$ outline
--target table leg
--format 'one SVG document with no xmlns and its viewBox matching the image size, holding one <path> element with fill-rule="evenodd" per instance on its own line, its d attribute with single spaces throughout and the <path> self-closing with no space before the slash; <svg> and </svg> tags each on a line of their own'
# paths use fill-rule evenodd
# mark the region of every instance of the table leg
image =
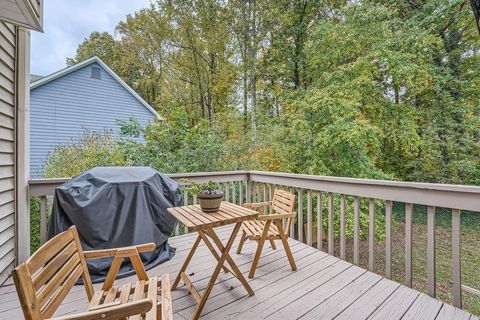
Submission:
<svg viewBox="0 0 480 320">
<path fill-rule="evenodd" d="M 232 269 L 235 275 L 245 288 L 250 296 L 254 296 L 254 292 L 252 289 L 249 285 L 247 281 L 243 276 L 241 272 L 236 264 L 228 252 L 230 251 L 228 249 L 226 252 L 226 260 Z M 223 245 L 221 241 L 212 228 L 206 231 L 206 232 L 212 239 L 219 249 L 223 252 L 224 252 L 226 248 Z M 239 225 L 237 226 L 241 227 L 242 222 L 236 224 Z"/>
<path fill-rule="evenodd" d="M 200 316 L 207 300 L 212 290 L 216 280 L 222 268 L 225 261 L 229 255 L 228 253 L 233 245 L 236 237 L 241 226 L 241 223 L 237 223 L 235 226 L 233 231 L 225 247 L 221 250 L 222 254 L 212 275 L 206 288 L 204 292 L 201 300 L 197 306 L 194 314 L 193 319 L 198 319 Z"/>
<path fill-rule="evenodd" d="M 194 244 L 188 255 L 181 268 L 171 288 L 172 291 L 176 289 L 181 279 L 181 274 L 185 271 L 193 256 L 200 242 L 201 238 L 200 234 L 196 239 Z"/>
<path fill-rule="evenodd" d="M 198 231 L 199 235 L 203 238 L 202 239 L 217 261 L 219 261 L 220 257 L 211 243 L 208 239 L 205 232 L 201 231 Z M 225 267 L 223 265 L 223 269 L 226 274 L 229 270 Z"/>
</svg>

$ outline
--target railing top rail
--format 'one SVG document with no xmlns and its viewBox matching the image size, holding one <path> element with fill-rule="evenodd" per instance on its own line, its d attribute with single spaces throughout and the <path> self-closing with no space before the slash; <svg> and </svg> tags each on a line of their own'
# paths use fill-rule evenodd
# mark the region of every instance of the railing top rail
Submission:
<svg viewBox="0 0 480 320">
<path fill-rule="evenodd" d="M 254 182 L 275 184 L 311 190 L 386 200 L 455 209 L 475 211 L 480 211 L 480 187 L 476 186 L 468 186 L 426 183 L 404 182 L 336 177 L 327 177 L 299 174 L 279 173 L 256 171 L 250 171 L 249 176 L 250 180 Z"/>
<path fill-rule="evenodd" d="M 480 186 L 470 185 L 463 185 L 447 184 L 433 183 L 411 182 L 388 180 L 367 179 L 361 178 L 336 177 L 332 176 L 323 176 L 302 174 L 277 172 L 259 171 L 248 171 L 248 175 L 257 175 L 281 177 L 288 178 L 321 181 L 344 183 L 363 185 L 391 186 L 407 188 L 426 189 L 448 191 L 463 192 L 476 193 L 480 195 Z"/>
<path fill-rule="evenodd" d="M 37 185 L 52 184 L 63 183 L 71 179 L 72 178 L 34 178 L 29 180 L 29 185 Z"/>
<path fill-rule="evenodd" d="M 212 180 L 218 182 L 226 182 L 246 180 L 294 187 L 319 191 L 337 193 L 355 196 L 366 197 L 410 203 L 465 210 L 480 211 L 480 186 L 425 183 L 365 179 L 308 175 L 304 174 L 257 171 L 224 171 L 222 172 L 201 172 L 168 174 L 168 176 L 182 183 L 182 179 L 192 180 L 200 183 Z M 29 192 L 30 196 L 49 195 L 53 194 L 55 187 L 68 180 L 68 178 L 58 178 L 54 179 L 33 179 L 29 181 Z"/>
<path fill-rule="evenodd" d="M 219 171 L 217 172 L 201 172 L 185 173 L 165 174 L 169 177 L 180 182 L 181 185 L 183 179 L 194 181 L 199 183 L 206 182 L 210 180 L 218 182 L 226 182 L 247 180 L 248 176 L 248 171 Z M 29 180 L 29 196 L 53 195 L 55 187 L 56 187 L 72 178 L 43 178 L 41 179 L 33 179 Z"/>
</svg>

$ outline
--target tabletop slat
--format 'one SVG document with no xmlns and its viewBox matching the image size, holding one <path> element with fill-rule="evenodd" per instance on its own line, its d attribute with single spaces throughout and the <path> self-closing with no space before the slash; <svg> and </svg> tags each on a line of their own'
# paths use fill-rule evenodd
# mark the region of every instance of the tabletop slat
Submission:
<svg viewBox="0 0 480 320">
<path fill-rule="evenodd" d="M 178 209 L 174 211 L 170 211 L 170 208 L 166 210 L 170 213 L 178 220 L 186 226 L 189 227 L 194 227 L 194 226 L 199 223 L 189 215 L 188 212 L 184 212 L 184 210 L 182 209 Z"/>
<path fill-rule="evenodd" d="M 228 208 L 228 212 L 226 213 L 230 213 L 235 216 L 242 216 L 250 214 L 244 210 L 247 208 L 242 207 L 237 205 L 231 204 L 227 202 L 226 204 L 225 202 L 225 208 Z"/>
<path fill-rule="evenodd" d="M 167 211 L 188 228 L 189 232 L 195 231 L 203 229 L 217 227 L 248 220 L 253 220 L 258 216 L 258 212 L 238 205 L 226 202 L 222 202 L 220 209 L 216 212 L 207 213 L 202 211 L 199 205 L 193 205 L 168 208 Z"/>
<path fill-rule="evenodd" d="M 219 222 L 222 220 L 218 215 L 219 214 L 206 213 L 202 211 L 199 205 L 195 205 L 189 207 L 190 212 L 197 217 L 205 223 L 210 223 L 210 222 L 214 223 Z"/>
<path fill-rule="evenodd" d="M 210 219 L 204 216 L 195 210 L 195 205 L 191 205 L 193 206 L 180 207 L 179 210 L 184 210 L 184 212 L 189 216 L 187 217 L 191 217 L 197 221 L 197 225 L 208 223 L 217 222 L 218 220 L 216 221 L 212 219 Z"/>
</svg>

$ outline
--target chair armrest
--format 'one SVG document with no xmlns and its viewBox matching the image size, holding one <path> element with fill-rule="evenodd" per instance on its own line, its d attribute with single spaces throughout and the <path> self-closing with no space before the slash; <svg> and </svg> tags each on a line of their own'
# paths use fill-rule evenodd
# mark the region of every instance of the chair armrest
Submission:
<svg viewBox="0 0 480 320">
<path fill-rule="evenodd" d="M 86 259 L 95 259 L 109 257 L 114 257 L 104 282 L 102 289 L 103 291 L 109 290 L 112 286 L 123 261 L 125 258 L 129 258 L 135 271 L 139 280 L 147 280 L 149 279 L 139 253 L 142 252 L 146 252 L 154 250 L 156 246 L 153 242 L 136 246 L 99 250 L 87 251 L 83 252 Z"/>
<path fill-rule="evenodd" d="M 243 207 L 253 209 L 262 207 L 271 206 L 272 202 L 270 201 L 266 202 L 262 202 L 252 203 L 245 203 L 244 202 Z"/>
<path fill-rule="evenodd" d="M 173 320 L 173 311 L 171 295 L 171 291 L 169 274 L 167 273 L 162 275 L 161 280 L 161 303 L 160 310 L 157 309 L 157 313 L 161 311 L 161 315 L 160 319 L 165 320 Z"/>
<path fill-rule="evenodd" d="M 87 320 L 116 319 L 120 319 L 135 315 L 139 315 L 144 314 L 151 310 L 154 304 L 153 300 L 149 298 L 140 300 L 119 305 L 105 308 L 98 309 L 93 311 L 89 311 L 76 314 L 53 318 L 49 320 Z"/>
<path fill-rule="evenodd" d="M 292 218 L 296 216 L 296 212 L 292 212 L 294 213 L 284 214 L 275 214 L 263 215 L 259 215 L 259 220 L 277 220 L 289 218 Z"/>
<path fill-rule="evenodd" d="M 86 259 L 95 259 L 109 257 L 113 257 L 118 255 L 122 255 L 126 257 L 134 255 L 141 252 L 148 252 L 153 251 L 157 246 L 153 243 L 148 243 L 134 246 L 118 248 L 106 249 L 96 250 L 84 251 L 84 255 Z M 131 250 L 135 248 L 137 250 Z"/>
</svg>

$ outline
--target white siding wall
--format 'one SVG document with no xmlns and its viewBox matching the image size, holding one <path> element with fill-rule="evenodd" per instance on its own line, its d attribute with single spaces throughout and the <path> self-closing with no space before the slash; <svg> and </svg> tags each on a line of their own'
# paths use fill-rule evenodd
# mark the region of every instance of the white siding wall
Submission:
<svg viewBox="0 0 480 320">
<path fill-rule="evenodd" d="M 15 168 L 14 162 L 15 156 L 15 104 L 15 62 L 16 30 L 14 26 L 0 21 L 0 285 L 4 282 L 9 275 L 14 266 L 15 260 Z"/>
<path fill-rule="evenodd" d="M 111 129 L 118 136 L 120 130 L 115 120 L 120 119 L 126 120 L 133 115 L 143 127 L 154 118 L 153 114 L 97 63 L 93 63 L 31 90 L 30 147 L 31 178 L 40 177 L 45 160 L 49 152 L 53 150 L 55 145 L 62 145 L 69 144 L 81 137 L 84 128 L 95 131 L 102 132 L 106 129 Z M 91 70 L 93 66 L 101 69 L 101 79 L 91 78 Z"/>
</svg>

